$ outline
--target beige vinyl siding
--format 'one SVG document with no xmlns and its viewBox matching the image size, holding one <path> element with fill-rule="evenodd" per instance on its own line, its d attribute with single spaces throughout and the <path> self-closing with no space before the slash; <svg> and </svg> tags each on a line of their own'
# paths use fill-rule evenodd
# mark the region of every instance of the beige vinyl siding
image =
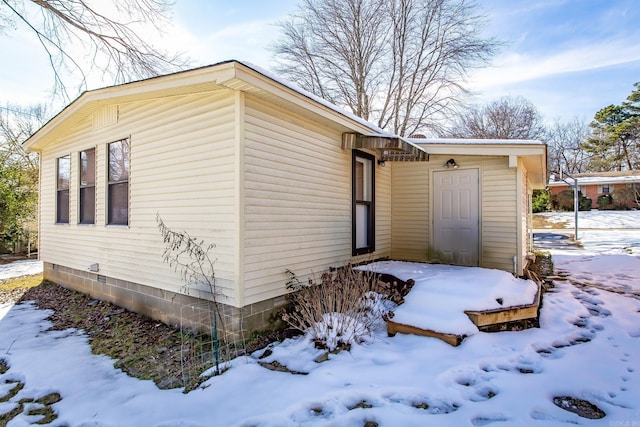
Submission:
<svg viewBox="0 0 640 427">
<path fill-rule="evenodd" d="M 396 162 L 391 165 L 393 178 L 392 195 L 392 257 L 395 259 L 421 261 L 427 259 L 430 244 L 429 207 L 429 175 L 428 162 Z"/>
<path fill-rule="evenodd" d="M 392 227 L 392 191 L 391 187 L 392 181 L 392 169 L 388 163 L 385 167 L 378 166 L 374 161 L 375 175 L 375 246 L 376 249 L 374 257 L 370 254 L 365 256 L 361 256 L 357 259 L 371 259 L 375 257 L 391 257 Z"/>
<path fill-rule="evenodd" d="M 187 231 L 192 235 L 216 245 L 213 253 L 219 285 L 230 295 L 237 282 L 234 274 L 236 261 L 234 257 L 235 213 L 233 199 L 235 180 L 233 163 L 235 154 L 233 113 L 235 101 L 229 91 L 155 99 L 118 105 L 118 122 L 93 130 L 93 117 L 87 117 L 51 150 L 44 149 L 42 155 L 43 176 L 49 174 L 42 189 L 41 238 L 41 258 L 46 261 L 85 271 L 91 263 L 100 263 L 99 274 L 174 291 L 183 286 L 180 276 L 160 260 L 164 247 L 156 223 L 156 213 L 160 214 L 167 225 L 177 231 Z M 107 158 L 107 144 L 130 136 L 129 226 L 106 226 Z M 77 225 L 78 181 L 78 151 L 96 146 L 96 225 Z M 71 153 L 70 225 L 55 225 L 55 159 L 66 152 Z"/>
<path fill-rule="evenodd" d="M 480 266 L 513 271 L 513 256 L 518 253 L 517 237 L 519 220 L 517 204 L 518 190 L 516 181 L 517 175 L 515 168 L 508 168 L 508 157 L 466 156 L 455 156 L 456 162 L 463 168 L 478 168 L 480 172 L 480 246 Z M 426 260 L 430 249 L 437 251 L 437 248 L 431 248 L 430 232 L 432 211 L 430 205 L 430 177 L 434 171 L 444 170 L 443 164 L 452 156 L 432 155 L 429 162 L 413 163 L 393 163 L 392 220 L 392 257 L 396 259 L 419 260 Z"/>
<path fill-rule="evenodd" d="M 244 305 L 285 294 L 286 269 L 290 269 L 302 279 L 320 273 L 330 267 L 343 265 L 351 259 L 351 151 L 341 149 L 341 132 L 263 102 L 247 95 L 245 99 L 244 193 L 243 197 L 244 219 Z M 380 173 L 380 167 L 376 167 L 376 244 L 380 251 L 388 253 L 390 238 L 390 222 L 380 218 L 390 214 L 389 191 L 389 173 Z"/>
<path fill-rule="evenodd" d="M 529 230 L 531 226 L 530 222 L 531 214 L 531 206 L 530 201 L 531 197 L 529 187 L 528 173 L 522 161 L 520 161 L 518 166 L 520 197 L 519 211 L 520 233 L 520 249 L 518 269 L 518 274 L 521 275 L 526 264 L 526 256 L 531 252 L 531 237 Z"/>
<path fill-rule="evenodd" d="M 518 210 L 517 199 L 518 201 L 517 172 L 516 168 L 508 168 L 508 157 L 486 158 L 482 163 L 481 192 L 482 190 L 481 205 L 482 224 L 481 233 L 481 266 L 509 271 L 513 271 L 513 257 L 517 256 Z"/>
</svg>

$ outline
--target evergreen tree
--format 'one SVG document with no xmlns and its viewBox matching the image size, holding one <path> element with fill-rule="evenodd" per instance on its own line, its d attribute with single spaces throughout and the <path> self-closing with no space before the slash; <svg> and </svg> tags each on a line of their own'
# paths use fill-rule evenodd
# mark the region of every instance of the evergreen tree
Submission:
<svg viewBox="0 0 640 427">
<path fill-rule="evenodd" d="M 595 115 L 594 120 L 591 124 L 594 135 L 583 144 L 583 149 L 591 154 L 590 169 L 598 171 L 619 170 L 631 170 L 640 168 L 640 82 L 636 82 L 633 91 L 621 105 L 610 105 L 598 111 Z"/>
<path fill-rule="evenodd" d="M 12 251 L 17 243 L 36 240 L 37 228 L 37 214 L 38 158 L 36 154 L 27 152 L 22 148 L 22 142 L 46 121 L 47 114 L 44 108 L 40 105 L 25 108 L 17 106 L 8 105 L 0 108 L 0 249 L 7 251 Z"/>
</svg>

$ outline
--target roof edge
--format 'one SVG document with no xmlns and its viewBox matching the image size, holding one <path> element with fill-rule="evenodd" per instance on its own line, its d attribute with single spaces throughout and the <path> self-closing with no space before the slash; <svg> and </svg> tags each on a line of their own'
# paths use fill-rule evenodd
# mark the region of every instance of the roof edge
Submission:
<svg viewBox="0 0 640 427">
<path fill-rule="evenodd" d="M 270 83 L 259 88 L 270 92 L 277 96 L 277 88 L 297 97 L 305 102 L 309 102 L 332 114 L 336 114 L 348 123 L 354 130 L 388 134 L 381 129 L 365 120 L 343 110 L 337 106 L 298 87 L 293 84 L 280 79 L 266 70 L 246 62 L 233 59 L 209 65 L 120 84 L 84 91 L 55 115 L 26 140 L 23 143 L 23 148 L 39 150 L 38 143 L 59 124 L 80 110 L 89 103 L 102 101 L 110 98 L 109 93 L 116 97 L 147 91 L 148 86 L 157 83 L 176 80 L 176 86 L 182 85 L 186 86 L 192 82 L 182 81 L 190 75 L 194 81 L 201 78 L 231 89 L 236 90 L 226 85 L 235 79 L 243 81 L 251 85 L 256 84 L 242 77 L 239 70 L 243 69 Z M 216 76 L 210 74 L 214 72 L 221 72 Z"/>
</svg>

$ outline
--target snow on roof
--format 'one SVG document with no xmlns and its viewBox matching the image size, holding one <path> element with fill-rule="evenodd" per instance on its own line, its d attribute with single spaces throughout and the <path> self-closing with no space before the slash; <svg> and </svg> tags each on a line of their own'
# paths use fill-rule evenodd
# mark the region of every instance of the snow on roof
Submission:
<svg viewBox="0 0 640 427">
<path fill-rule="evenodd" d="M 416 144 L 430 144 L 473 145 L 529 145 L 533 144 L 538 145 L 543 145 L 544 143 L 538 140 L 507 139 L 497 139 L 457 138 L 407 138 L 412 142 Z"/>
<path fill-rule="evenodd" d="M 287 80 L 283 79 L 267 70 L 252 63 L 239 60 L 235 61 L 253 70 L 302 95 L 340 114 L 345 116 L 354 121 L 357 122 L 370 129 L 376 134 L 386 137 L 399 137 L 380 128 L 358 116 L 340 108 L 336 105 L 300 87 L 294 83 Z"/>
<path fill-rule="evenodd" d="M 640 183 L 640 174 L 637 174 L 638 171 L 628 171 L 629 175 L 614 176 L 608 175 L 592 175 L 583 174 L 575 175 L 575 179 L 577 179 L 579 185 L 588 185 L 611 184 L 623 184 Z M 574 184 L 574 179 L 567 176 L 565 180 L 555 179 L 549 181 L 548 185 L 554 187 L 572 185 Z"/>
</svg>

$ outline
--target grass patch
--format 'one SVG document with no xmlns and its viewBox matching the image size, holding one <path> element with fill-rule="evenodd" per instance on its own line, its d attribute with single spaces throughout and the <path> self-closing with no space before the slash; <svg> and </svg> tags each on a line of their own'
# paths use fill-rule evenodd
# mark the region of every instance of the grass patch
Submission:
<svg viewBox="0 0 640 427">
<path fill-rule="evenodd" d="M 25 290 L 38 286 L 42 283 L 43 279 L 43 274 L 35 274 L 37 275 L 26 276 L 0 281 L 0 291 L 5 291 L 9 292 L 11 291 L 24 289 Z"/>
<path fill-rule="evenodd" d="M 35 274 L 37 275 L 26 276 L 0 281 L 0 305 L 13 302 L 18 300 L 30 289 L 38 287 L 43 281 L 43 274 Z"/>
<path fill-rule="evenodd" d="M 541 215 L 534 214 L 532 217 L 532 229 L 567 229 L 568 221 L 561 221 L 555 222 L 549 221 L 548 217 Z"/>
<path fill-rule="evenodd" d="M 11 410 L 5 413 L 0 413 L 0 426 L 6 426 L 9 422 L 22 413 L 24 409 L 24 405 L 20 404 L 16 406 Z"/>
<path fill-rule="evenodd" d="M 49 406 L 55 404 L 62 400 L 62 398 L 60 394 L 56 392 L 53 392 L 38 399 L 34 402 L 47 406 Z"/>
<path fill-rule="evenodd" d="M 54 410 L 49 406 L 45 406 L 43 407 L 30 409 L 27 413 L 28 416 L 40 416 L 43 417 L 33 424 L 42 425 L 49 424 L 57 419 L 58 417 Z"/>
<path fill-rule="evenodd" d="M 108 302 L 97 300 L 85 294 L 64 288 L 52 282 L 44 281 L 40 285 L 29 289 L 23 296 L 21 300 L 34 300 L 39 309 L 48 309 L 53 311 L 49 318 L 56 330 L 71 328 L 82 330 L 88 335 L 93 354 L 102 354 L 114 359 L 114 366 L 136 378 L 154 381 L 159 388 L 164 389 L 185 387 L 190 391 L 204 380 L 198 376 L 213 364 L 210 360 L 190 360 L 197 357 L 190 349 L 201 348 L 212 339 L 206 335 L 190 334 L 182 334 L 176 329 L 142 315 L 131 312 Z M 198 366 L 193 372 L 183 372 L 183 363 L 188 366 Z"/>
<path fill-rule="evenodd" d="M 349 410 L 360 409 L 368 409 L 373 408 L 373 405 L 369 403 L 365 400 L 362 400 L 355 405 L 348 407 Z"/>
<path fill-rule="evenodd" d="M 24 383 L 17 381 L 19 382 L 13 381 L 6 381 L 7 384 L 16 384 L 5 396 L 1 396 L 0 399 L 0 403 L 8 402 L 10 400 L 18 394 L 24 387 Z"/>
</svg>

